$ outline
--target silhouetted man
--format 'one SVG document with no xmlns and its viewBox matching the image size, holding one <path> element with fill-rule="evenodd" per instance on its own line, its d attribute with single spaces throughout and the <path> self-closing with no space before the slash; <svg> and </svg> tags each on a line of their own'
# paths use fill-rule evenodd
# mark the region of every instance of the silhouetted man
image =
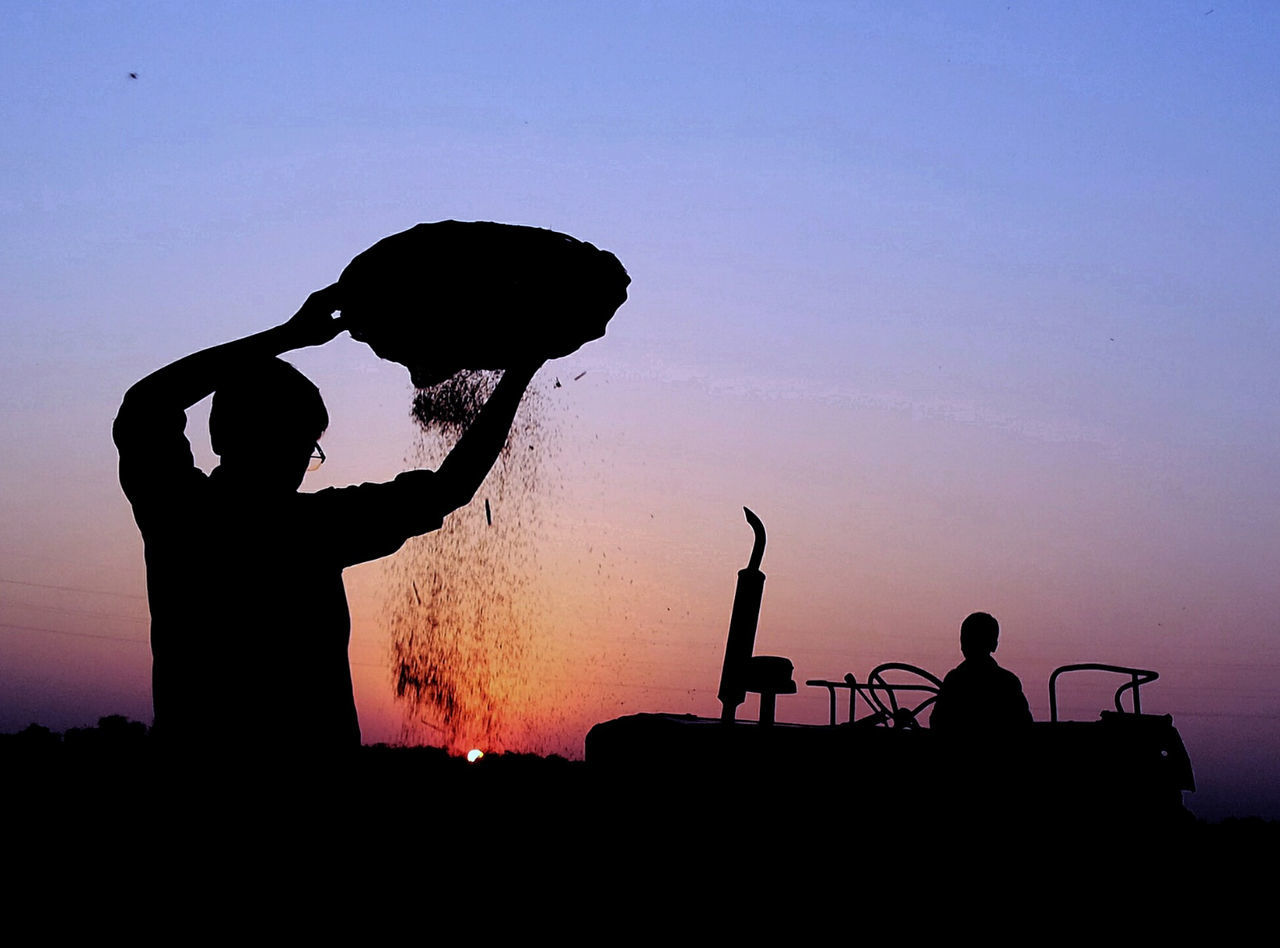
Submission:
<svg viewBox="0 0 1280 948">
<path fill-rule="evenodd" d="M 323 458 L 317 443 L 329 420 L 318 389 L 278 354 L 331 341 L 344 327 L 332 314 L 342 306 L 335 285 L 312 294 L 297 314 L 281 326 L 188 356 L 144 378 L 127 392 L 112 432 L 120 455 L 120 480 L 144 539 L 153 659 L 154 736 L 169 746 L 192 750 L 267 747 L 325 751 L 359 746 L 360 736 L 347 655 L 350 621 L 342 575 L 344 567 L 394 553 L 407 538 L 439 528 L 445 515 L 470 502 L 506 442 L 517 406 L 540 361 L 508 369 L 482 411 L 437 471 L 411 470 L 389 482 L 306 493 L 297 491 L 308 468 Z M 185 433 L 186 409 L 213 392 L 209 434 L 220 464 L 208 476 L 195 466 Z"/>
<path fill-rule="evenodd" d="M 969 615 L 961 625 L 961 648 L 965 660 L 945 676 L 930 719 L 931 730 L 952 734 L 973 734 L 1015 730 L 1031 724 L 1032 717 L 1019 680 L 1016 675 L 998 665 L 992 655 L 998 644 L 999 625 L 993 616 L 980 612 Z"/>
</svg>

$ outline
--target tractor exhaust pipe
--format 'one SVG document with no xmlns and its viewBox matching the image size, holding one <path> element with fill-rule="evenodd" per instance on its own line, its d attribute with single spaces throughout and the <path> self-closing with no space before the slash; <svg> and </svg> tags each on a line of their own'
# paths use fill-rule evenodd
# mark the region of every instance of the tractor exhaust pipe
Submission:
<svg viewBox="0 0 1280 948">
<path fill-rule="evenodd" d="M 743 507 L 746 519 L 754 532 L 754 542 L 748 565 L 739 571 L 718 695 L 722 705 L 721 721 L 731 724 L 735 719 L 737 707 L 744 702 L 747 690 L 747 671 L 753 654 L 765 579 L 765 574 L 760 570 L 766 539 L 764 525 L 758 516 L 748 508 Z"/>
</svg>

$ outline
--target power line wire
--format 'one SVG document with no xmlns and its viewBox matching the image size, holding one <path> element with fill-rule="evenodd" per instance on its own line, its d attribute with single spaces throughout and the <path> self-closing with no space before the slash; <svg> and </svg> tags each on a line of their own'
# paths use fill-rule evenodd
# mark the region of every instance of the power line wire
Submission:
<svg viewBox="0 0 1280 948">
<path fill-rule="evenodd" d="M 66 585 L 60 585 L 8 579 L 0 577 L 0 583 L 73 592 L 78 592 L 144 601 L 146 597 L 141 595 L 102 590 Z"/>
<path fill-rule="evenodd" d="M 37 632 L 84 638 L 102 639 L 120 641 L 147 646 L 147 640 L 122 636 L 77 632 L 41 627 L 37 627 L 0 622 L 0 627 L 11 630 Z"/>
<path fill-rule="evenodd" d="M 35 609 L 98 618 L 113 619 L 144 623 L 148 621 L 148 616 L 143 616 L 101 612 L 49 605 L 22 600 L 7 600 L 0 603 L 1 606 L 23 609 Z"/>
</svg>

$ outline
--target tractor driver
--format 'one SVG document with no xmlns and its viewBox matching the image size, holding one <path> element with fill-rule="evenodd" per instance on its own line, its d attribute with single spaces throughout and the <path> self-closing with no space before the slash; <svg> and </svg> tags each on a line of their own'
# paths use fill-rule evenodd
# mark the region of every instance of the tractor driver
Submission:
<svg viewBox="0 0 1280 948">
<path fill-rule="evenodd" d="M 990 614 L 979 612 L 968 616 L 962 623 L 960 637 L 964 661 L 945 676 L 930 719 L 931 729 L 948 734 L 969 734 L 1013 731 L 1031 725 L 1032 717 L 1018 677 L 997 664 L 992 653 L 997 649 L 999 630 L 998 621 Z"/>
</svg>

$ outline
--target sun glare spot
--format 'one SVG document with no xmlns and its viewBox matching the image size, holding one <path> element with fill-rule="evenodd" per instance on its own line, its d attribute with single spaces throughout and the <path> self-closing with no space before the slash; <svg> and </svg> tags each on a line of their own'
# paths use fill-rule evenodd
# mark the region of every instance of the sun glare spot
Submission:
<svg viewBox="0 0 1280 948">
<path fill-rule="evenodd" d="M 466 758 L 469 763 L 473 763 L 483 757 L 484 753 L 478 749 L 472 749 L 467 753 Z"/>
</svg>

